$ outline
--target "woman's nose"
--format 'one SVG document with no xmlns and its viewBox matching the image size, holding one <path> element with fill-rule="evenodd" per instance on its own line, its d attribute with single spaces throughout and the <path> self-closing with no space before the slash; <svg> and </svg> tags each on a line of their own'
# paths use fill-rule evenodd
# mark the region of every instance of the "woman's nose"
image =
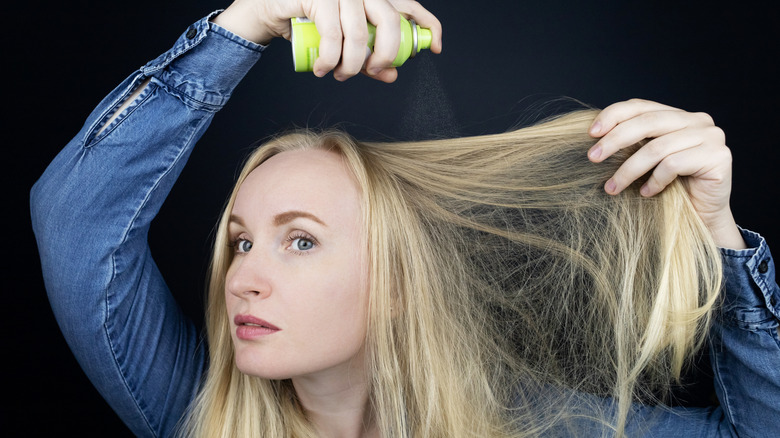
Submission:
<svg viewBox="0 0 780 438">
<path fill-rule="evenodd" d="M 240 298 L 249 299 L 264 299 L 271 295 L 271 287 L 270 280 L 267 274 L 268 267 L 261 259 L 259 251 L 255 251 L 242 255 L 235 255 L 227 274 L 225 286 L 228 292 Z"/>
</svg>

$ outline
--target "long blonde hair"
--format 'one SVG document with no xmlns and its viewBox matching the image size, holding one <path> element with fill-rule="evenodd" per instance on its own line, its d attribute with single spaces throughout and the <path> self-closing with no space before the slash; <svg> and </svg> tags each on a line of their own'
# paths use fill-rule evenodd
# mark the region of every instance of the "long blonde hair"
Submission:
<svg viewBox="0 0 780 438">
<path fill-rule="evenodd" d="M 561 427 L 578 428 L 577 418 L 591 417 L 610 430 L 622 435 L 633 401 L 659 401 L 702 341 L 721 282 L 720 258 L 711 237 L 695 212 L 681 179 L 647 200 L 638 194 L 638 182 L 616 197 L 607 195 L 601 187 L 633 150 L 622 151 L 599 165 L 588 162 L 585 154 L 595 141 L 585 134 L 597 111 L 581 110 L 512 132 L 468 138 L 386 144 L 357 142 L 345 134 L 300 132 L 274 138 L 249 156 L 218 227 L 210 275 L 206 322 L 210 353 L 209 372 L 183 429 L 188 436 L 316 437 L 289 381 L 269 381 L 242 374 L 236 367 L 224 299 L 225 276 L 232 257 L 226 227 L 238 187 L 252 170 L 271 156 L 288 150 L 323 149 L 339 152 L 361 188 L 369 258 L 370 296 L 366 349 L 371 408 L 383 437 L 465 437 L 532 436 Z M 615 410 L 601 409 L 600 396 L 615 399 Z M 588 392 L 600 398 L 578 397 Z"/>
</svg>

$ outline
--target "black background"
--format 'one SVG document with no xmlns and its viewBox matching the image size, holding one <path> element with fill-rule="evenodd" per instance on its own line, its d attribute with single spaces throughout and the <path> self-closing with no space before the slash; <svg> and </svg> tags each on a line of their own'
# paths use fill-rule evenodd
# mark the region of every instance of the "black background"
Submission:
<svg viewBox="0 0 780 438">
<path fill-rule="evenodd" d="M 772 245 L 780 245 L 780 231 L 776 228 L 777 172 L 778 38 L 778 15 L 771 2 L 731 2 L 727 8 L 713 6 L 718 2 L 550 1 L 503 0 L 490 2 L 430 0 L 423 3 L 440 18 L 444 27 L 444 54 L 436 56 L 426 53 L 402 66 L 398 82 L 388 86 L 360 76 L 345 83 L 292 72 L 289 42 L 276 40 L 241 85 L 199 145 L 152 228 L 150 239 L 156 260 L 186 312 L 199 321 L 212 228 L 241 161 L 256 140 L 293 126 L 342 127 L 360 139 L 402 139 L 495 133 L 572 107 L 571 98 L 599 107 L 635 96 L 691 110 L 708 112 L 725 131 L 734 157 L 733 208 L 738 224 L 762 233 Z M 38 2 L 6 9 L 3 40 L 5 171 L 11 195 L 3 216 L 6 232 L 3 277 L 10 279 L 3 308 L 4 379 L 3 388 L 8 407 L 1 409 L 4 436 L 36 436 L 74 432 L 79 436 L 124 436 L 130 434 L 89 383 L 67 347 L 47 303 L 29 217 L 28 190 L 57 152 L 76 132 L 95 104 L 128 74 L 169 47 L 188 25 L 211 11 L 228 5 L 218 0 L 103 2 L 78 0 L 69 2 Z"/>
</svg>

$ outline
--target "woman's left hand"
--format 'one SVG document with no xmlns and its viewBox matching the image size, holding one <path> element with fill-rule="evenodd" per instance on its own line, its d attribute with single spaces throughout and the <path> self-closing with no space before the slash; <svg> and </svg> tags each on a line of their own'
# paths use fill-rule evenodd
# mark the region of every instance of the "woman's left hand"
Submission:
<svg viewBox="0 0 780 438">
<path fill-rule="evenodd" d="M 618 194 L 636 180 L 651 171 L 650 177 L 640 190 L 642 196 L 653 196 L 661 191 L 678 176 L 689 178 L 687 186 L 693 206 L 709 229 L 718 246 L 737 249 L 746 247 L 733 217 L 729 203 L 731 188 L 731 153 L 725 142 L 724 132 L 715 125 L 711 117 L 705 113 L 692 113 L 647 100 L 633 99 L 608 106 L 595 119 L 589 131 L 590 135 L 601 139 L 587 152 L 591 162 L 601 162 L 617 151 L 645 139 L 650 139 L 646 144 L 624 162 L 604 186 L 608 194 Z"/>
</svg>

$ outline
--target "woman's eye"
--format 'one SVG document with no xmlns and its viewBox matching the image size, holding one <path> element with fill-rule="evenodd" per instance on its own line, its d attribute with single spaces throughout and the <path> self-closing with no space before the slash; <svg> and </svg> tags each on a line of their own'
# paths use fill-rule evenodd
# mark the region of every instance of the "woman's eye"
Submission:
<svg viewBox="0 0 780 438">
<path fill-rule="evenodd" d="M 236 248 L 237 252 L 245 253 L 250 251 L 252 247 L 252 242 L 248 240 L 244 239 L 241 239 L 236 242 Z"/>
<path fill-rule="evenodd" d="M 298 251 L 307 251 L 313 248 L 314 244 L 312 240 L 305 238 L 295 238 L 291 244 L 291 249 Z"/>
</svg>

